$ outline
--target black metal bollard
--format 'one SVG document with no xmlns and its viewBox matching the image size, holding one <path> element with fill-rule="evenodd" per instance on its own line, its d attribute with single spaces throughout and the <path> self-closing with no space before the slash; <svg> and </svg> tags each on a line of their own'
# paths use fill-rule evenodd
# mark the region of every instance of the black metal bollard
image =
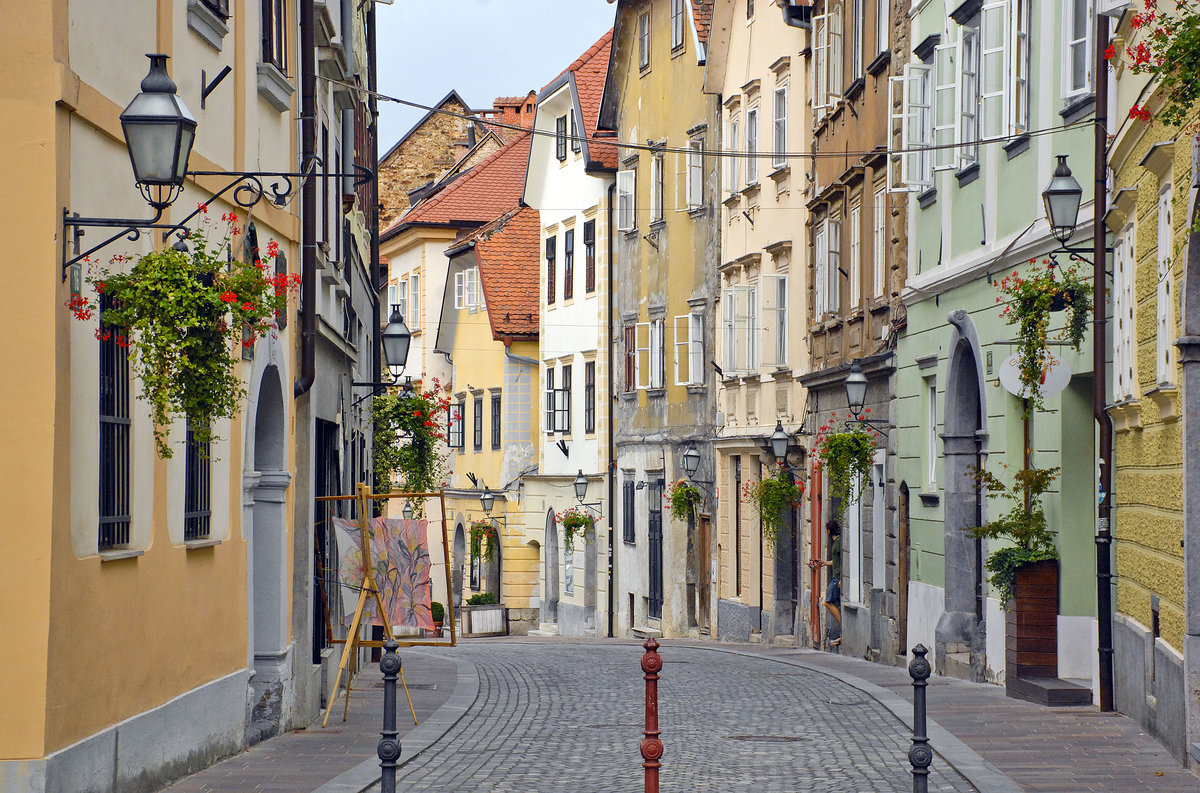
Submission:
<svg viewBox="0 0 1200 793">
<path fill-rule="evenodd" d="M 927 680 L 931 673 L 930 663 L 925 657 L 929 650 L 919 643 L 912 651 L 915 657 L 909 666 L 909 673 L 913 680 L 914 694 L 914 705 L 912 745 L 909 751 L 909 759 L 912 766 L 913 784 L 913 793 L 928 793 L 928 778 L 932 755 L 927 734 L 926 713 L 926 694 Z"/>
<path fill-rule="evenodd" d="M 383 727 L 377 749 L 377 753 L 381 761 L 381 778 L 380 789 L 381 793 L 396 793 L 396 775 L 401 749 L 396 726 L 397 682 L 402 664 L 397 651 L 399 644 L 390 638 L 384 646 L 384 653 L 379 663 L 384 679 L 384 704 Z"/>
</svg>

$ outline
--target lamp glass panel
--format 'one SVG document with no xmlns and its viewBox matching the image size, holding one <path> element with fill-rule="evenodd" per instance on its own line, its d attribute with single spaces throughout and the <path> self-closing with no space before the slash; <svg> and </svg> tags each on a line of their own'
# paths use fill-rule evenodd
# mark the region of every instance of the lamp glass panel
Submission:
<svg viewBox="0 0 1200 793">
<path fill-rule="evenodd" d="M 867 381 L 862 375 L 854 376 L 852 375 L 847 377 L 845 386 L 847 395 L 848 404 L 851 408 L 853 412 L 858 412 L 862 407 L 865 401 L 867 386 Z"/>
<path fill-rule="evenodd" d="M 1081 199 L 1081 191 L 1052 191 L 1048 191 L 1045 196 L 1045 201 L 1050 225 L 1057 228 L 1068 228 L 1073 229 L 1076 225 Z"/>
<path fill-rule="evenodd" d="M 181 131 L 180 138 L 180 143 L 175 175 L 177 180 L 182 181 L 186 173 L 189 158 L 191 149 L 194 142 L 195 128 L 185 125 Z"/>
<path fill-rule="evenodd" d="M 177 164 L 176 146 L 178 133 L 177 122 L 173 120 L 159 121 L 138 120 L 123 120 L 124 131 L 134 170 L 134 175 L 137 182 L 149 184 L 168 184 L 175 181 Z"/>
</svg>

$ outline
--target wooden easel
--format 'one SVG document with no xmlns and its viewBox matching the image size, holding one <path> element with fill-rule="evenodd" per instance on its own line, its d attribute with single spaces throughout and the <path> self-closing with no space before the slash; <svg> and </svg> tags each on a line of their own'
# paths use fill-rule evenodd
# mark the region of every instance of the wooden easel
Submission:
<svg viewBox="0 0 1200 793">
<path fill-rule="evenodd" d="M 340 501 L 355 500 L 358 505 L 358 526 L 363 559 L 363 574 L 358 587 L 359 595 L 353 619 L 345 640 L 333 640 L 334 643 L 343 642 L 344 646 L 333 688 L 335 697 L 343 672 L 347 675 L 343 721 L 347 720 L 351 685 L 350 665 L 358 648 L 383 647 L 384 641 L 363 639 L 360 635 L 362 618 L 368 597 L 373 597 L 388 640 L 395 640 L 379 589 L 375 581 L 369 529 L 369 507 L 373 501 L 395 498 L 421 498 L 438 497 L 441 505 L 441 529 L 443 549 L 446 557 L 445 571 L 447 592 L 452 594 L 444 493 L 391 492 L 383 494 L 372 493 L 365 483 L 356 484 L 356 494 L 352 496 L 335 496 L 317 497 L 317 501 Z M 451 636 L 450 646 L 456 646 L 456 631 L 454 621 L 453 598 L 449 596 L 447 606 Z M 400 680 L 405 692 L 414 724 L 418 722 L 401 668 Z M 402 641 L 400 646 L 446 646 L 445 643 L 432 642 Z M 333 704 L 333 699 L 328 706 L 321 726 L 326 727 Z"/>
</svg>

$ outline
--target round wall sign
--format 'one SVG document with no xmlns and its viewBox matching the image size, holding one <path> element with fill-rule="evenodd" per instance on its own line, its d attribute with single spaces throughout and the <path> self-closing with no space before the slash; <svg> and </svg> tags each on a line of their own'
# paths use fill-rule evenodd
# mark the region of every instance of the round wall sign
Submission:
<svg viewBox="0 0 1200 793">
<path fill-rule="evenodd" d="M 1047 353 L 1041 386 L 1041 393 L 1044 398 L 1052 397 L 1062 392 L 1070 382 L 1072 374 L 1069 363 L 1051 353 Z M 1018 355 L 1014 353 L 1003 361 L 999 369 L 999 382 L 1007 391 L 1021 398 L 1028 398 L 1027 388 L 1020 382 Z"/>
</svg>

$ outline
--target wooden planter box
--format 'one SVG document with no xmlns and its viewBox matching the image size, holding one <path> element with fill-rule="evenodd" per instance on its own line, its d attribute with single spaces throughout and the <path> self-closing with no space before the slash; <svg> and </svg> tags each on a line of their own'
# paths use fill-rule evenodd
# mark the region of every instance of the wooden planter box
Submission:
<svg viewBox="0 0 1200 793">
<path fill-rule="evenodd" d="M 461 610 L 462 614 L 462 633 L 463 637 L 508 635 L 508 625 L 507 608 L 499 604 L 490 604 L 486 605 L 464 605 Z"/>
<path fill-rule="evenodd" d="M 1045 560 L 1027 565 L 1017 570 L 1014 589 L 1015 596 L 1007 612 L 1006 649 L 1006 678 L 1055 678 L 1057 674 L 1057 631 L 1059 580 L 1058 560 Z"/>
</svg>

